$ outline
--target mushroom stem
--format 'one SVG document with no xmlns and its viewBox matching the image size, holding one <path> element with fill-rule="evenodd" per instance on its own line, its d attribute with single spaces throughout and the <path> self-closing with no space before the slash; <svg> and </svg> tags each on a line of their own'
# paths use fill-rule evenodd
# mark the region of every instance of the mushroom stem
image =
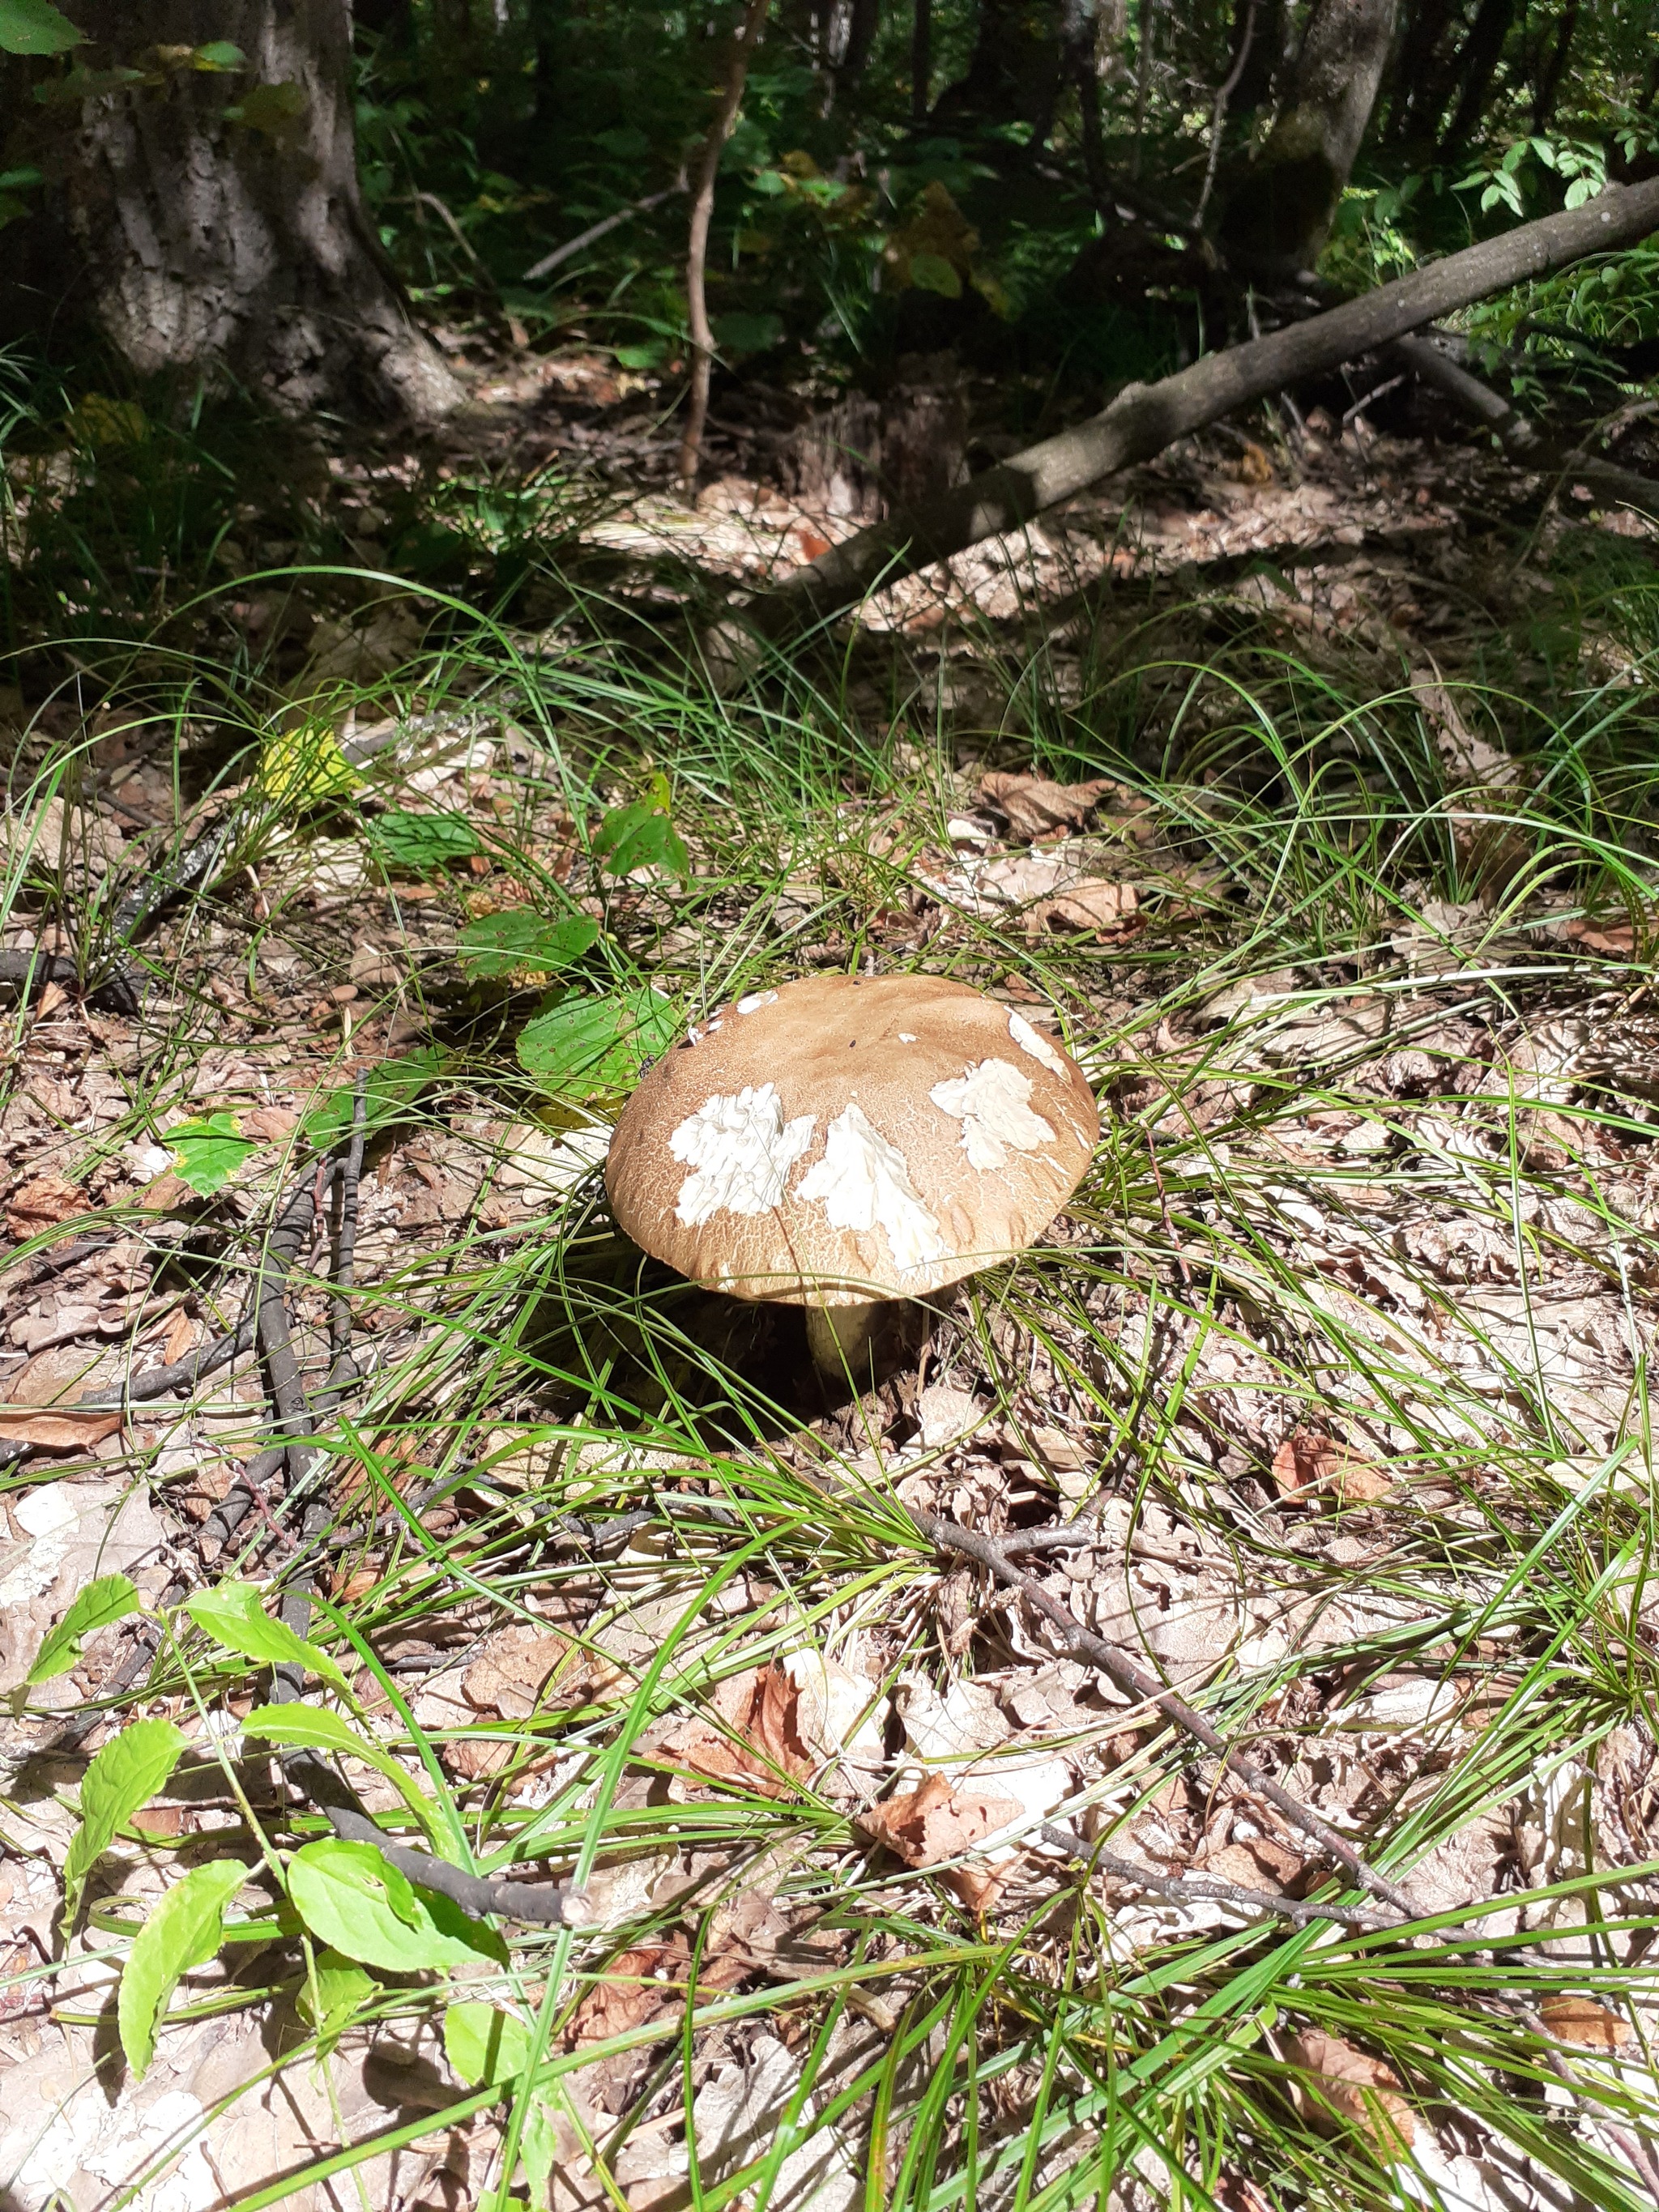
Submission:
<svg viewBox="0 0 1659 2212">
<path fill-rule="evenodd" d="M 884 1300 L 829 1307 L 814 1305 L 806 1307 L 807 1341 L 816 1369 L 825 1376 L 841 1377 L 858 1363 L 867 1364 L 866 1357 L 876 1321 Z"/>
</svg>

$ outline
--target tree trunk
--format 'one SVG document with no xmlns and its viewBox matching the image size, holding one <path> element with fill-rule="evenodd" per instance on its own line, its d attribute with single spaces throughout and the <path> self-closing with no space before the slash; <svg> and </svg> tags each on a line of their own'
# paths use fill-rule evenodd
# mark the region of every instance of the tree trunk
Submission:
<svg viewBox="0 0 1659 2212">
<path fill-rule="evenodd" d="M 1515 14 L 1516 0 L 1482 0 L 1463 51 L 1462 88 L 1454 116 L 1437 153 L 1442 161 L 1454 161 L 1476 130 Z"/>
<path fill-rule="evenodd" d="M 910 120 L 913 130 L 919 131 L 925 126 L 931 94 L 932 45 L 931 0 L 914 0 L 910 61 Z"/>
<path fill-rule="evenodd" d="M 1547 130 L 1562 84 L 1578 20 L 1580 0 L 1567 0 L 1549 53 L 1540 59 L 1533 110 L 1533 130 L 1540 135 Z"/>
<path fill-rule="evenodd" d="M 1466 249 L 1312 319 L 1204 359 L 1152 386 L 1130 386 L 1097 416 L 975 477 L 959 488 L 857 533 L 750 604 L 745 617 L 762 633 L 781 632 L 798 620 L 828 620 L 877 589 L 989 537 L 1019 529 L 1036 514 L 1118 470 L 1149 459 L 1176 439 L 1238 407 L 1384 346 L 1488 295 L 1548 274 L 1589 254 L 1621 249 L 1659 229 L 1659 178 L 1633 186 L 1613 188 L 1579 209 L 1546 217 Z"/>
<path fill-rule="evenodd" d="M 1224 251 L 1241 267 L 1275 279 L 1296 278 L 1311 270 L 1323 247 L 1371 115 L 1394 35 L 1399 0 L 1316 0 L 1285 98 L 1267 142 L 1237 182 L 1220 226 Z"/>
<path fill-rule="evenodd" d="M 80 0 L 74 19 L 92 43 L 75 58 L 94 68 L 141 68 L 144 78 L 124 89 L 44 110 L 52 127 L 43 162 L 75 265 L 69 275 L 92 319 L 137 374 L 227 369 L 293 414 L 326 407 L 430 421 L 459 404 L 465 392 L 411 314 L 359 201 L 349 73 L 349 0 Z M 190 66 L 188 50 L 225 40 L 240 48 L 247 67 L 222 73 Z"/>
<path fill-rule="evenodd" d="M 1456 9 L 1456 0 L 1417 0 L 1409 15 L 1394 70 L 1387 135 L 1392 143 L 1431 142 L 1450 88 L 1455 68 L 1449 70 L 1442 57 L 1442 46 Z"/>
<path fill-rule="evenodd" d="M 968 122 L 1029 123 L 1037 143 L 1048 137 L 1060 82 L 1061 26 L 1059 0 L 979 0 L 975 42 L 967 75 L 943 90 L 929 119 L 937 131 L 951 131 Z"/>
</svg>

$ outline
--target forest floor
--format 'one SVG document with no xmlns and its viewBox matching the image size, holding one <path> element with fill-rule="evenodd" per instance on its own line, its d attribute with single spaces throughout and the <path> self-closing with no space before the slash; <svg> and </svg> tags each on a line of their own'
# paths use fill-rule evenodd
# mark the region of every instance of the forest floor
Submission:
<svg viewBox="0 0 1659 2212">
<path fill-rule="evenodd" d="M 670 433 L 604 359 L 576 349 L 484 380 L 479 412 L 439 450 L 338 454 L 318 477 L 331 558 L 241 531 L 211 595 L 137 641 L 78 646 L 55 687 L 0 690 L 17 758 L 5 831 L 0 1504 L 0 2206 L 450 2208 L 507 2202 L 514 2154 L 559 2209 L 1426 2203 L 1515 2209 L 1653 2201 L 1659 1778 L 1650 1370 L 1659 1309 L 1659 1015 L 1653 1011 L 1655 531 L 1476 449 L 1334 419 L 1220 431 L 884 599 L 848 640 L 714 680 L 687 647 L 709 588 L 811 557 L 848 518 L 769 486 L 736 441 L 694 505 L 663 489 Z M 824 1389 L 796 1314 L 694 1291 L 611 1227 L 599 1173 L 622 1063 L 559 1055 L 541 916 L 599 926 L 573 981 L 598 1000 L 653 990 L 682 1023 L 801 972 L 919 970 L 974 983 L 1066 1042 L 1101 1097 L 1103 1143 L 1075 1201 L 1031 1254 L 917 1309 L 872 1389 Z M 431 1901 L 278 1887 L 296 1851 L 337 1850 L 264 1703 L 284 1647 L 262 1603 L 299 1626 L 313 1741 L 385 1826 L 474 1873 L 574 1884 L 569 1925 L 458 1929 Z M 1177 1721 L 1078 1657 L 1065 1618 L 1131 1654 L 1410 1897 L 1403 1924 Z M 472 547 L 544 546 L 506 616 L 398 580 L 390 513 L 414 495 Z M 234 1859 L 246 1873 L 204 1938 L 123 1971 L 184 1875 Z M 153 1723 L 178 1731 L 149 1787 L 88 1759 Z M 1026 1587 L 918 1534 L 913 1507 L 991 1539 Z M 13 472 L 25 520 L 76 488 L 48 454 Z M 286 1342 L 304 1395 L 304 1447 L 279 1436 Z M 262 1630 L 201 1599 L 252 1583 Z M 137 1608 L 70 1607 L 125 1576 Z"/>
</svg>

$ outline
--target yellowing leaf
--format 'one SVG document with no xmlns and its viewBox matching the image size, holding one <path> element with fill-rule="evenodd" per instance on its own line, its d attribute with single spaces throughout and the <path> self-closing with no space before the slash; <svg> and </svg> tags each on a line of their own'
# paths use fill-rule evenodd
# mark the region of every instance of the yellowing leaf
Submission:
<svg viewBox="0 0 1659 2212">
<path fill-rule="evenodd" d="M 267 738 L 262 752 L 260 781 L 266 797 L 289 807 L 313 806 L 355 792 L 360 780 L 345 758 L 331 730 L 325 724 L 308 723 L 289 731 L 274 732 Z"/>
</svg>

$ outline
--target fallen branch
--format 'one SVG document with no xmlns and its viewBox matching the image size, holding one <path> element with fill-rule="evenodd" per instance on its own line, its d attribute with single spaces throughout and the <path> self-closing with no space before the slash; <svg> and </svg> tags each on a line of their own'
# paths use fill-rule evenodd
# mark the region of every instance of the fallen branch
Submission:
<svg viewBox="0 0 1659 2212">
<path fill-rule="evenodd" d="M 1650 514 L 1659 514 L 1659 482 L 1550 441 L 1508 401 L 1455 361 L 1430 334 L 1399 338 L 1389 350 L 1407 371 L 1445 397 L 1467 415 L 1492 430 L 1508 456 L 1529 471 L 1569 477 L 1616 502 Z"/>
<path fill-rule="evenodd" d="M 1396 1924 L 1393 1919 L 1367 1910 L 1339 1905 L 1297 1899 L 1278 1893 L 1255 1890 L 1206 1875 L 1170 1876 L 1112 1853 L 1101 1845 L 1086 1844 L 1062 1826 L 1046 1822 L 1040 1832 L 1044 1840 L 1066 1853 L 1075 1863 L 1101 1871 L 1116 1881 L 1137 1887 L 1180 1905 L 1212 1901 L 1252 1917 L 1280 1917 L 1299 1926 L 1319 1922 L 1352 1927 L 1365 1932 L 1381 1932 Z"/>
<path fill-rule="evenodd" d="M 258 1327 L 273 1407 L 286 1441 L 260 1456 L 289 1461 L 289 1495 L 305 1474 L 300 1453 L 302 1441 L 315 1435 L 318 1415 L 329 1412 L 354 1370 L 349 1357 L 350 1307 L 359 1190 L 366 1135 L 366 1089 L 360 1077 L 354 1102 L 353 1123 L 344 1158 L 337 1163 L 339 1200 L 331 1317 L 331 1370 L 314 1411 L 307 1401 L 294 1349 L 285 1296 L 284 1269 L 267 1262 L 261 1273 L 258 1298 Z M 515 1883 L 472 1875 L 429 1853 L 390 1843 L 334 1768 L 313 1748 L 291 1748 L 276 1755 L 283 1777 L 323 1812 L 337 1838 L 371 1844 L 406 1878 L 445 1896 L 473 1915 L 500 1914 L 544 1925 L 565 1924 L 574 1918 L 580 1895 L 564 1885 Z M 289 1583 L 279 1609 L 283 1625 L 302 1639 L 309 1634 L 314 1585 L 308 1577 Z M 281 1662 L 272 1669 L 272 1703 L 300 1703 L 304 1694 L 304 1668 L 297 1662 Z M 313 1553 L 328 1520 L 328 1505 L 319 1498 L 308 1506 L 300 1534 L 302 1544 Z"/>
<path fill-rule="evenodd" d="M 998 1541 L 913 1505 L 907 1509 L 917 1527 L 937 1547 L 973 1559 L 1014 1589 L 1056 1630 L 1066 1652 L 1096 1668 L 1127 1695 L 1152 1707 L 1216 1755 L 1248 1790 L 1274 1808 L 1286 1820 L 1343 1867 L 1358 1886 L 1407 1917 L 1419 1917 L 1419 1910 L 1407 1892 L 1371 1867 L 1347 1840 L 1225 1741 L 1200 1712 L 1144 1669 L 1121 1648 L 1090 1631 L 1035 1577 L 1014 1564 Z"/>
<path fill-rule="evenodd" d="M 550 252 L 524 273 L 520 282 L 526 283 L 536 283 L 585 248 L 643 212 L 647 212 L 689 188 L 684 170 L 672 185 L 648 195 L 593 224 L 570 240 Z"/>
<path fill-rule="evenodd" d="M 1020 529 L 1034 517 L 1115 471 L 1152 459 L 1176 440 L 1242 406 L 1387 345 L 1481 297 L 1552 272 L 1591 254 L 1628 246 L 1659 228 L 1659 178 L 1633 186 L 1612 188 L 1583 207 L 1526 224 L 1449 257 L 1319 315 L 1211 356 L 1149 387 L 1133 384 L 1091 420 L 1018 454 L 937 498 L 905 508 L 856 534 L 748 604 L 743 619 L 767 635 L 804 619 L 830 620 L 878 588 L 995 535 Z"/>
</svg>

